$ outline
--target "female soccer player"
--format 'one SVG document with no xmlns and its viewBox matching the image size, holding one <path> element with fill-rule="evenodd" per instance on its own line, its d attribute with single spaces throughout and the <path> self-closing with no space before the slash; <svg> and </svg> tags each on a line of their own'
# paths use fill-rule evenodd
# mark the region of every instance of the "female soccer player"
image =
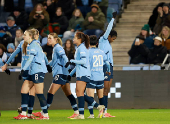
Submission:
<svg viewBox="0 0 170 124">
<path fill-rule="evenodd" d="M 113 61 L 112 48 L 110 44 L 117 38 L 117 32 L 113 30 L 112 29 L 115 16 L 116 18 L 117 12 L 114 12 L 113 15 L 113 17 L 108 26 L 106 32 L 104 32 L 104 36 L 103 34 L 99 39 L 99 49 L 100 49 L 105 53 L 110 64 L 111 75 L 106 74 L 107 68 L 107 67 L 105 64 L 103 70 L 104 70 L 104 74 L 105 78 L 104 83 L 104 93 L 105 105 L 104 103 L 105 107 L 104 116 L 102 117 L 114 117 L 116 116 L 112 116 L 108 113 L 107 112 L 108 96 L 109 91 L 110 93 L 110 88 L 112 83 L 113 77 Z"/>
<path fill-rule="evenodd" d="M 103 91 L 104 81 L 103 65 L 106 64 L 108 69 L 107 73 L 110 74 L 111 74 L 110 71 L 110 65 L 108 61 L 107 62 L 107 58 L 103 51 L 96 47 L 97 43 L 98 45 L 97 37 L 95 35 L 91 35 L 93 36 L 90 36 L 90 46 L 91 48 L 89 50 L 89 56 L 90 68 L 91 74 L 90 83 L 87 83 L 86 90 L 88 96 L 94 98 L 94 93 L 96 88 L 97 92 L 97 94 L 99 99 L 99 103 L 102 105 L 104 105 Z M 90 114 L 91 115 L 87 118 L 94 118 L 93 109 L 93 105 L 92 107 L 89 103 L 88 105 L 88 107 Z"/>
<path fill-rule="evenodd" d="M 52 60 L 49 64 L 51 67 L 52 65 L 53 75 L 53 82 L 50 87 L 47 96 L 47 108 L 49 108 L 52 103 L 54 94 L 55 94 L 60 87 L 61 87 L 63 91 L 69 100 L 74 111 L 74 114 L 67 118 L 73 118 L 79 114 L 75 97 L 72 94 L 70 89 L 70 85 L 67 81 L 67 77 L 69 73 L 68 71 L 68 67 L 64 66 L 67 64 L 68 60 L 68 59 L 63 48 L 62 47 L 62 42 L 61 40 L 56 33 L 50 33 L 48 36 L 48 44 L 53 46 L 53 55 Z M 33 115 L 35 116 L 40 116 L 41 114 L 41 112 L 38 112 Z"/>
<path fill-rule="evenodd" d="M 34 86 L 30 89 L 29 93 L 28 102 L 28 111 L 27 118 L 32 119 L 33 119 L 35 118 L 31 115 L 32 113 L 34 103 L 35 95 L 35 88 Z M 23 44 L 26 45 L 29 43 L 24 42 L 24 39 L 18 46 L 17 48 L 10 57 L 6 63 L 2 68 L 3 71 L 6 70 L 8 65 L 15 56 L 19 53 L 23 51 Z M 38 41 L 39 35 L 39 31 L 36 29 L 31 29 L 34 33 L 34 37 L 37 43 L 41 43 Z M 28 58 L 28 55 L 22 54 L 22 60 L 21 69 L 23 68 Z M 26 71 L 24 73 L 26 74 L 23 74 L 28 76 L 24 77 L 21 77 L 21 75 L 19 75 L 19 79 L 23 78 L 22 79 L 25 81 L 23 82 L 28 81 L 29 81 L 29 77 L 28 72 L 29 66 Z M 22 107 L 18 108 L 18 113 L 20 114 L 22 112 L 22 108 L 20 108 Z M 46 56 L 44 56 L 44 58 L 47 65 L 48 63 L 48 61 Z M 29 53 L 30 52 L 26 53 L 29 54 Z M 49 69 L 48 71 L 50 72 Z"/>
<path fill-rule="evenodd" d="M 24 32 L 24 37 L 25 43 L 23 40 L 20 44 L 16 50 L 9 59 L 8 61 L 12 60 L 13 55 L 14 56 L 22 50 L 23 53 L 22 58 L 22 66 L 21 64 L 22 71 L 22 75 L 25 80 L 22 87 L 21 91 L 22 103 L 21 101 L 22 113 L 18 116 L 13 118 L 18 119 L 27 119 L 26 113 L 28 101 L 28 93 L 31 87 L 34 85 L 37 93 L 38 98 L 40 99 L 40 103 L 45 114 L 38 119 L 49 119 L 47 111 L 45 102 L 46 102 L 45 98 L 43 94 L 43 77 L 45 72 L 46 74 L 46 65 L 44 68 L 44 55 L 41 48 L 39 44 L 36 40 L 32 40 L 34 39 L 34 31 L 28 30 Z M 1 68 L 4 70 L 5 70 L 7 66 L 8 62 Z M 27 46 L 28 42 L 30 44 L 28 48 Z M 31 69 L 32 67 L 32 70 L 29 70 L 29 69 L 29 65 Z M 29 75 L 28 76 L 28 71 L 29 71 Z M 36 46 L 36 51 L 35 49 Z M 33 60 L 34 62 L 31 61 Z M 36 84 L 37 83 L 39 84 Z"/>
<path fill-rule="evenodd" d="M 74 118 L 75 119 L 84 119 L 84 101 L 89 102 L 87 103 L 91 104 L 99 110 L 99 115 L 98 117 L 102 118 L 104 106 L 100 105 L 95 102 L 93 98 L 91 98 L 86 95 L 84 95 L 84 92 L 86 87 L 86 83 L 89 83 L 91 74 L 90 73 L 89 56 L 89 50 L 88 52 L 89 46 L 89 37 L 83 33 L 81 32 L 77 32 L 75 35 L 74 40 L 74 44 L 76 44 L 78 48 L 77 49 L 75 55 L 75 60 L 70 60 L 71 63 L 75 63 L 76 65 L 76 66 L 72 71 L 68 77 L 68 81 L 71 75 L 72 76 L 75 72 L 76 70 L 76 94 L 78 99 L 79 115 Z"/>
</svg>

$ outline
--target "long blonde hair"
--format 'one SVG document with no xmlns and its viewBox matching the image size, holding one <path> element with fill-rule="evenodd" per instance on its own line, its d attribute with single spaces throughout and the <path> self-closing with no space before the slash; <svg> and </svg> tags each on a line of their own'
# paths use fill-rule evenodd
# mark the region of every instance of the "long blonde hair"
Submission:
<svg viewBox="0 0 170 124">
<path fill-rule="evenodd" d="M 36 31 L 32 29 L 24 31 L 27 32 L 28 32 L 30 37 L 31 37 L 32 41 L 33 40 L 35 39 Z M 27 49 L 26 51 L 27 47 L 28 44 L 25 40 L 22 46 L 23 48 L 23 52 L 26 56 L 27 52 L 26 53 Z"/>
<path fill-rule="evenodd" d="M 168 38 L 170 35 L 170 28 L 168 26 L 164 26 L 162 29 L 161 33 L 158 35 L 162 38 L 168 39 Z M 165 37 L 162 32 L 163 30 L 164 29 L 168 30 L 169 34 L 168 37 Z"/>
<path fill-rule="evenodd" d="M 50 33 L 49 35 L 53 36 L 53 38 L 57 38 L 56 42 L 60 43 L 58 44 L 62 46 L 62 42 L 61 37 L 60 39 L 56 33 Z"/>
</svg>

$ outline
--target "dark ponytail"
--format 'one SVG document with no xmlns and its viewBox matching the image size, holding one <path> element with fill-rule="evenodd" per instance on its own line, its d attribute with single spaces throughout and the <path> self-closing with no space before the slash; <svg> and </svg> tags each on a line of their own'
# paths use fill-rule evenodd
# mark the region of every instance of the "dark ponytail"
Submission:
<svg viewBox="0 0 170 124">
<path fill-rule="evenodd" d="M 87 49 L 89 48 L 90 41 L 89 36 L 85 34 L 82 32 L 77 32 L 76 35 L 78 39 L 81 39 L 81 43 L 83 43 L 84 42 Z"/>
</svg>

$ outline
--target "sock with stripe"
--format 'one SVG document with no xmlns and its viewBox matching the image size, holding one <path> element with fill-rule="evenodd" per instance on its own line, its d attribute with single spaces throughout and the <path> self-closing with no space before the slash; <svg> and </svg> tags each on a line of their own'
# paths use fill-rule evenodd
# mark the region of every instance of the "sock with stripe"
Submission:
<svg viewBox="0 0 170 124">
<path fill-rule="evenodd" d="M 76 97 L 78 98 L 78 102 L 79 114 L 84 115 L 84 96 L 79 96 L 81 97 Z"/>
<path fill-rule="evenodd" d="M 34 104 L 35 98 L 34 96 L 30 95 L 29 94 L 28 103 L 28 114 L 32 114 Z"/>
<path fill-rule="evenodd" d="M 47 110 L 49 108 L 52 103 L 54 95 L 50 93 L 48 93 L 47 96 Z"/>
<path fill-rule="evenodd" d="M 93 106 L 92 105 L 88 103 L 88 108 L 91 115 L 95 114 L 93 112 Z M 92 96 L 91 98 L 93 98 Z"/>
<path fill-rule="evenodd" d="M 72 95 L 67 96 L 67 97 L 69 100 L 74 111 L 78 111 L 77 105 L 75 97 L 71 94 Z"/>
<path fill-rule="evenodd" d="M 25 113 L 22 115 L 26 115 L 26 113 L 28 105 L 28 98 L 29 94 L 27 93 L 28 94 L 21 93 L 21 103 L 22 113 L 20 114 Z"/>
<path fill-rule="evenodd" d="M 93 98 L 94 97 L 90 97 L 86 95 L 84 95 L 84 98 L 87 103 L 97 108 L 99 105 Z"/>
<path fill-rule="evenodd" d="M 41 108 L 44 114 L 47 114 L 48 113 L 47 108 L 47 102 L 45 98 L 44 94 L 37 94 L 37 96 L 39 100 Z"/>
</svg>

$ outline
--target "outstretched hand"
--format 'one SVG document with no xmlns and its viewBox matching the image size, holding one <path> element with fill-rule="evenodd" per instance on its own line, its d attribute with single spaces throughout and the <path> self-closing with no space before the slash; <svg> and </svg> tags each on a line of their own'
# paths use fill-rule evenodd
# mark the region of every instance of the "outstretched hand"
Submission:
<svg viewBox="0 0 170 124">
<path fill-rule="evenodd" d="M 112 13 L 114 19 L 115 17 L 116 19 L 117 12 L 118 11 Z"/>
</svg>

